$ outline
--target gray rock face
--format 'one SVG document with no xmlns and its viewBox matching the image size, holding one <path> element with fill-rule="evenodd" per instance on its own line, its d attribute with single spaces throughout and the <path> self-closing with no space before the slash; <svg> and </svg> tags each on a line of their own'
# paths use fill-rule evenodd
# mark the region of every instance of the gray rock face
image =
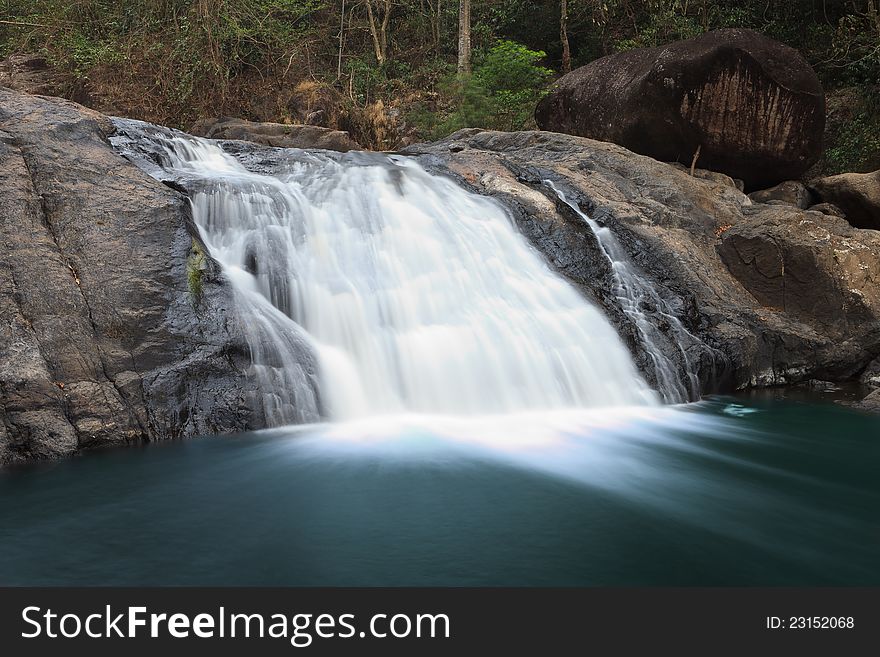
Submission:
<svg viewBox="0 0 880 657">
<path fill-rule="evenodd" d="M 853 406 L 856 408 L 873 413 L 880 413 L 880 390 L 875 390 Z"/>
<path fill-rule="evenodd" d="M 771 188 L 754 192 L 749 194 L 749 198 L 756 203 L 767 203 L 773 201 L 777 201 L 803 209 L 807 209 L 812 205 L 814 200 L 812 194 L 803 183 L 796 181 L 786 181 Z"/>
<path fill-rule="evenodd" d="M 843 219 L 826 215 L 818 219 L 782 206 L 757 206 L 758 211 L 739 222 L 722 234 L 718 252 L 728 269 L 763 307 L 779 310 L 787 316 L 818 328 L 831 337 L 850 338 L 880 318 L 880 285 L 875 284 L 873 273 L 880 270 L 880 236 L 854 229 Z"/>
<path fill-rule="evenodd" d="M 846 173 L 815 180 L 810 184 L 824 202 L 831 203 L 842 209 L 847 219 L 853 226 L 880 230 L 880 170 L 870 173 L 863 174 L 853 173 Z"/>
<path fill-rule="evenodd" d="M 562 77 L 550 94 L 539 103 L 535 116 L 539 128 L 613 142 L 660 160 L 690 164 L 699 146 L 699 166 L 744 180 L 748 189 L 760 189 L 785 180 L 799 178 L 820 157 L 825 117 L 824 94 L 816 74 L 798 52 L 749 29 L 725 29 L 655 48 L 631 50 L 601 58 Z"/>
<path fill-rule="evenodd" d="M 522 231 L 558 270 L 604 307 L 644 369 L 644 360 L 627 319 L 616 307 L 606 265 L 586 224 L 558 202 L 541 181 L 549 178 L 586 212 L 613 232 L 641 273 L 652 282 L 696 339 L 684 347 L 698 367 L 704 390 L 788 384 L 816 379 L 838 381 L 855 379 L 880 352 L 880 252 L 878 232 L 854 229 L 843 220 L 785 205 L 756 204 L 725 180 L 700 179 L 677 167 L 632 153 L 617 145 L 566 135 L 542 132 L 503 133 L 466 130 L 436 144 L 412 146 L 407 152 L 419 153 L 425 166 L 454 177 L 480 193 L 491 195 L 511 208 Z M 663 315 L 648 307 L 658 325 L 663 325 Z"/>
<path fill-rule="evenodd" d="M 291 125 L 275 123 L 261 123 L 232 118 L 199 120 L 190 130 L 193 135 L 217 139 L 250 141 L 261 145 L 283 148 L 322 149 L 344 152 L 362 149 L 346 132 L 312 125 Z"/>
<path fill-rule="evenodd" d="M 200 259 L 201 294 L 195 298 L 187 280 L 193 250 L 201 248 L 183 196 L 150 178 L 113 152 L 106 140 L 114 128 L 106 117 L 64 100 L 31 96 L 0 88 L 0 376 L 0 463 L 56 457 L 88 447 L 232 431 L 263 425 L 243 401 L 250 385 L 243 373 L 249 361 L 231 304 L 230 292 L 211 258 Z"/>
</svg>

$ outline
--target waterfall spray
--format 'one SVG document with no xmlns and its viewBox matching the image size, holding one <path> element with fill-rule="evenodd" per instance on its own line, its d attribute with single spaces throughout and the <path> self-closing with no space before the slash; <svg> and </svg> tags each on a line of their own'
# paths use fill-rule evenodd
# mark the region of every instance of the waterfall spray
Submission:
<svg viewBox="0 0 880 657">
<path fill-rule="evenodd" d="M 287 150 L 269 173 L 251 171 L 214 142 L 174 132 L 155 130 L 132 137 L 135 146 L 159 155 L 161 175 L 187 181 L 195 219 L 205 244 L 231 281 L 255 330 L 251 332 L 255 371 L 263 370 L 261 381 L 274 408 L 287 409 L 274 416 L 277 423 L 289 422 L 292 400 L 284 386 L 300 387 L 308 371 L 300 366 L 292 382 L 286 372 L 293 349 L 274 349 L 292 335 L 306 340 L 317 358 L 322 412 L 332 420 L 402 412 L 461 414 L 506 413 L 525 410 L 656 404 L 657 396 L 639 375 L 626 348 L 604 314 L 548 266 L 515 227 L 507 211 L 496 201 L 465 191 L 447 178 L 431 175 L 409 158 L 379 154 Z M 120 122 L 133 135 L 133 122 Z"/>
</svg>

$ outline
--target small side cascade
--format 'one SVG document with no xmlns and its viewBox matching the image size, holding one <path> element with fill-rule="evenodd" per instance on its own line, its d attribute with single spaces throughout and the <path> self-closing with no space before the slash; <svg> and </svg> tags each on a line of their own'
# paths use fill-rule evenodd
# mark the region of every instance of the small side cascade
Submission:
<svg viewBox="0 0 880 657">
<path fill-rule="evenodd" d="M 589 227 L 610 267 L 616 303 L 635 328 L 642 346 L 650 361 L 660 393 L 666 403 L 681 403 L 698 399 L 700 395 L 700 385 L 696 366 L 684 346 L 701 342 L 681 322 L 650 280 L 638 271 L 637 267 L 633 264 L 610 228 L 602 226 L 586 214 L 550 180 L 543 180 L 544 184 Z M 647 306 L 652 308 L 664 321 L 668 327 L 668 336 L 663 334 L 655 321 L 643 310 Z M 663 346 L 672 343 L 681 355 L 682 369 L 668 355 Z"/>
</svg>

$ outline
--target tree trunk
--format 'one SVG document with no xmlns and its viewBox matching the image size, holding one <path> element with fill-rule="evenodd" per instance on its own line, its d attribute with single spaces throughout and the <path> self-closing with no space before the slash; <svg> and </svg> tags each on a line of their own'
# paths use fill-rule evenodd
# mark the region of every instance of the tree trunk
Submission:
<svg viewBox="0 0 880 657">
<path fill-rule="evenodd" d="M 380 32 L 380 43 L 383 55 L 383 60 L 387 60 L 388 42 L 388 28 L 392 10 L 392 0 L 385 0 L 384 7 L 384 11 L 385 11 L 381 25 Z"/>
<path fill-rule="evenodd" d="M 571 72 L 571 57 L 570 48 L 567 31 L 567 0 L 561 0 L 560 11 L 560 37 L 562 45 L 562 70 L 563 74 Z"/>
<path fill-rule="evenodd" d="M 380 66 L 384 64 L 386 59 L 386 52 L 383 42 L 385 23 L 384 19 L 382 28 L 383 32 L 380 37 L 380 29 L 377 24 L 375 15 L 373 9 L 373 2 L 376 0 L 366 0 L 366 4 L 370 31 L 373 43 L 374 51 L 377 61 Z"/>
<path fill-rule="evenodd" d="M 470 0 L 460 0 L 459 21 L 458 60 L 458 74 L 469 74 L 471 71 L 471 30 L 470 7 Z"/>
<path fill-rule="evenodd" d="M 342 64 L 344 44 L 344 34 L 345 12 L 345 0 L 342 0 L 341 8 L 339 40 L 338 52 L 337 71 L 337 80 L 341 79 L 342 71 Z"/>
<path fill-rule="evenodd" d="M 373 7 L 373 2 L 379 2 L 379 0 L 366 0 L 367 11 L 369 23 L 369 27 L 372 39 L 376 58 L 379 65 L 383 65 L 387 60 L 388 40 L 388 31 L 392 9 L 392 4 L 393 0 L 386 0 L 382 3 L 384 14 L 383 12 L 381 23 L 377 23 L 377 15 Z"/>
<path fill-rule="evenodd" d="M 429 1 L 429 5 L 431 9 L 432 19 L 432 36 L 435 48 L 439 48 L 441 33 L 441 0 L 436 0 L 436 6 Z"/>
</svg>

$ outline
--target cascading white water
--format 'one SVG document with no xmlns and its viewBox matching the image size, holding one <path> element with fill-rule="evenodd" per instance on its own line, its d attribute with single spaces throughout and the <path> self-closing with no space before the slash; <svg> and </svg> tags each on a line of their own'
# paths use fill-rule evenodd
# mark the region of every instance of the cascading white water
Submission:
<svg viewBox="0 0 880 657">
<path fill-rule="evenodd" d="M 195 220 L 213 257 L 220 262 L 260 328 L 251 339 L 276 342 L 286 330 L 299 337 L 304 331 L 318 359 L 322 412 L 333 419 L 403 412 L 473 414 L 542 409 L 656 404 L 658 398 L 638 373 L 630 356 L 605 315 L 552 270 L 516 230 L 507 212 L 493 200 L 467 192 L 446 178 L 431 175 L 407 158 L 372 154 L 335 155 L 289 150 L 282 171 L 267 175 L 252 172 L 212 142 L 174 133 L 151 136 L 165 150 L 165 172 L 200 181 L 191 195 Z M 285 359 L 277 357 L 265 370 L 263 384 L 283 388 Z M 278 389 L 270 397 L 276 410 L 296 403 Z M 273 414 L 276 424 L 291 420 L 288 413 Z M 257 368 L 264 355 L 252 344 Z"/>
<path fill-rule="evenodd" d="M 634 324 L 646 353 L 651 360 L 658 386 L 665 401 L 671 403 L 685 402 L 699 397 L 699 382 L 687 352 L 681 345 L 700 341 L 689 332 L 675 315 L 650 281 L 637 273 L 617 239 L 608 227 L 601 226 L 584 212 L 573 202 L 549 179 L 543 182 L 549 188 L 588 225 L 611 269 L 618 305 Z M 683 383 L 677 367 L 660 346 L 661 340 L 660 329 L 645 313 L 641 307 L 647 302 L 666 322 L 674 338 L 674 342 L 681 355 L 688 384 L 687 388 Z"/>
</svg>

